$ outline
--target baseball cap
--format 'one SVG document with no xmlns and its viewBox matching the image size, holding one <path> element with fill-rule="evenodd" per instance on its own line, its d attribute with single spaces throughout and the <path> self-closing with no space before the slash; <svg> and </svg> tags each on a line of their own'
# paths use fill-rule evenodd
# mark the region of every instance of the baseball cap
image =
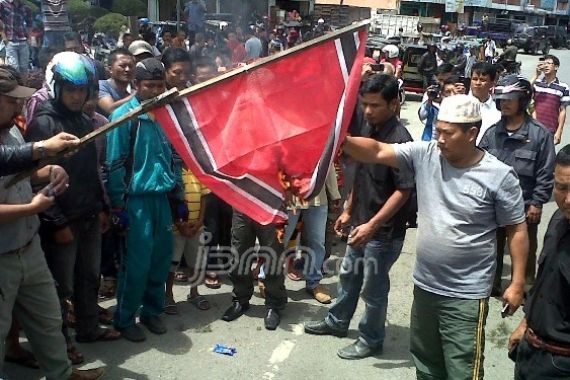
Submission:
<svg viewBox="0 0 570 380">
<path fill-rule="evenodd" d="M 468 123 L 476 123 L 482 120 L 480 109 L 480 102 L 474 97 L 467 95 L 455 95 L 444 98 L 440 105 L 439 113 L 437 117 L 438 121 L 461 124 Z"/>
<path fill-rule="evenodd" d="M 129 46 L 128 50 L 135 56 L 146 53 L 151 54 L 149 55 L 154 56 L 153 51 L 151 45 L 147 42 L 143 40 L 134 40 Z"/>
<path fill-rule="evenodd" d="M 146 58 L 136 64 L 135 69 L 135 79 L 139 81 L 144 80 L 165 80 L 165 70 L 164 66 L 162 62 L 155 58 Z"/>
<path fill-rule="evenodd" d="M 15 76 L 6 69 L 0 69 L 0 95 L 16 98 L 26 98 L 31 97 L 36 90 L 32 88 L 21 86 L 19 85 Z"/>
</svg>

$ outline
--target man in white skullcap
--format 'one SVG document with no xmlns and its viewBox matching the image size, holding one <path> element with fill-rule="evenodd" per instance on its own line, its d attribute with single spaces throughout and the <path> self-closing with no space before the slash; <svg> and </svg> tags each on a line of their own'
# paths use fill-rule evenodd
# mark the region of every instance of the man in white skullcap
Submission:
<svg viewBox="0 0 570 380">
<path fill-rule="evenodd" d="M 495 267 L 495 230 L 503 225 L 507 231 L 513 271 L 512 282 L 504 294 L 504 314 L 512 315 L 522 302 L 528 241 L 522 193 L 514 170 L 491 155 L 476 147 L 476 140 L 482 120 L 478 101 L 466 95 L 456 95 L 444 99 L 441 105 L 437 123 L 438 139 L 427 142 L 413 142 L 401 144 L 386 144 L 366 138 L 348 137 L 343 150 L 358 161 L 383 164 L 414 172 L 417 186 L 418 212 L 417 252 L 413 278 L 415 285 L 410 327 L 410 344 L 418 379 L 483 379 L 484 330 Z"/>
</svg>

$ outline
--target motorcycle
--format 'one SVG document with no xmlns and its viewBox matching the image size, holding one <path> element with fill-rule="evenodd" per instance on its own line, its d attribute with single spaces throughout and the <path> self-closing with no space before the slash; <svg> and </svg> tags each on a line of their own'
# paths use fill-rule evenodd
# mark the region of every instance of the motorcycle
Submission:
<svg viewBox="0 0 570 380">
<path fill-rule="evenodd" d="M 521 61 L 517 61 L 501 59 L 496 59 L 495 64 L 503 67 L 504 71 L 503 75 L 516 74 L 518 74 L 517 75 L 521 73 L 521 67 L 522 63 Z"/>
</svg>

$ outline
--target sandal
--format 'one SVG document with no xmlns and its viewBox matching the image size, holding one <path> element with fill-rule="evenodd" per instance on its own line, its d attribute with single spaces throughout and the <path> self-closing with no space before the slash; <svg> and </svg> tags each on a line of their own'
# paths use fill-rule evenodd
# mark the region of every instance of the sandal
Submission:
<svg viewBox="0 0 570 380">
<path fill-rule="evenodd" d="M 179 311 L 176 303 L 174 299 L 172 298 L 168 298 L 165 303 L 164 312 L 169 315 L 175 315 L 179 314 Z"/>
<path fill-rule="evenodd" d="M 303 280 L 303 273 L 302 269 L 298 269 L 297 267 L 298 263 L 298 260 L 291 258 L 288 263 L 287 266 L 287 276 L 290 280 L 295 281 L 299 281 Z"/>
<path fill-rule="evenodd" d="M 113 315 L 109 310 L 102 307 L 98 305 L 98 314 L 99 322 L 104 325 L 112 325 L 113 321 Z"/>
<path fill-rule="evenodd" d="M 40 369 L 39 364 L 32 352 L 29 351 L 22 348 L 20 348 L 17 354 L 13 356 L 8 354 L 5 355 L 4 360 L 7 362 L 13 363 L 27 368 L 36 369 Z"/>
<path fill-rule="evenodd" d="M 78 351 L 76 347 L 72 344 L 68 344 L 67 349 L 67 353 L 68 357 L 72 364 L 74 364 L 74 365 L 83 363 L 85 361 L 84 356 L 81 352 Z"/>
<path fill-rule="evenodd" d="M 83 336 L 77 335 L 75 340 L 79 343 L 86 343 L 103 342 L 112 341 L 120 339 L 122 335 L 119 331 L 113 329 L 109 329 L 99 328 L 95 333 L 89 336 Z M 69 354 L 69 348 L 68 351 Z"/>
<path fill-rule="evenodd" d="M 181 271 L 177 271 L 175 274 L 174 280 L 177 282 L 188 282 L 188 277 L 185 273 Z"/>
<path fill-rule="evenodd" d="M 210 309 L 210 305 L 208 301 L 206 300 L 204 296 L 200 295 L 196 295 L 198 296 L 192 297 L 188 296 L 187 300 L 193 305 L 200 310 L 204 311 Z"/>
<path fill-rule="evenodd" d="M 212 272 L 208 272 L 207 274 L 206 272 L 205 282 L 205 286 L 211 289 L 217 289 L 221 288 L 221 283 L 217 274 Z"/>
</svg>

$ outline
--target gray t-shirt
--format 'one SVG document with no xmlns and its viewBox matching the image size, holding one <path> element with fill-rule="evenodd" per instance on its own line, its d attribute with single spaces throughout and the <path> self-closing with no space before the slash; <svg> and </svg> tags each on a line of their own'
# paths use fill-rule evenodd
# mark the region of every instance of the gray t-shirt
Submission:
<svg viewBox="0 0 570 380">
<path fill-rule="evenodd" d="M 394 145 L 395 152 L 401 166 L 405 166 L 414 171 L 416 180 L 418 204 L 417 258 L 413 274 L 414 284 L 427 291 L 444 296 L 467 299 L 481 299 L 490 295 L 496 265 L 495 261 L 496 229 L 500 226 L 519 224 L 525 221 L 524 204 L 519 182 L 513 169 L 486 152 L 480 162 L 468 168 L 455 168 L 441 155 L 435 141 L 429 142 L 413 142 Z"/>
<path fill-rule="evenodd" d="M 24 247 L 28 244 L 37 233 L 39 226 L 39 220 L 36 214 L 25 217 L 21 217 L 6 223 L 0 223 L 0 254 Z M 28 178 L 22 180 L 7 189 L 5 185 L 15 176 L 13 175 L 0 177 L 0 204 L 9 205 L 27 204 L 31 202 L 33 194 L 30 182 Z M 0 144 L 9 145 L 20 145 L 24 144 L 24 140 L 18 128 L 14 127 L 0 131 Z"/>
</svg>

